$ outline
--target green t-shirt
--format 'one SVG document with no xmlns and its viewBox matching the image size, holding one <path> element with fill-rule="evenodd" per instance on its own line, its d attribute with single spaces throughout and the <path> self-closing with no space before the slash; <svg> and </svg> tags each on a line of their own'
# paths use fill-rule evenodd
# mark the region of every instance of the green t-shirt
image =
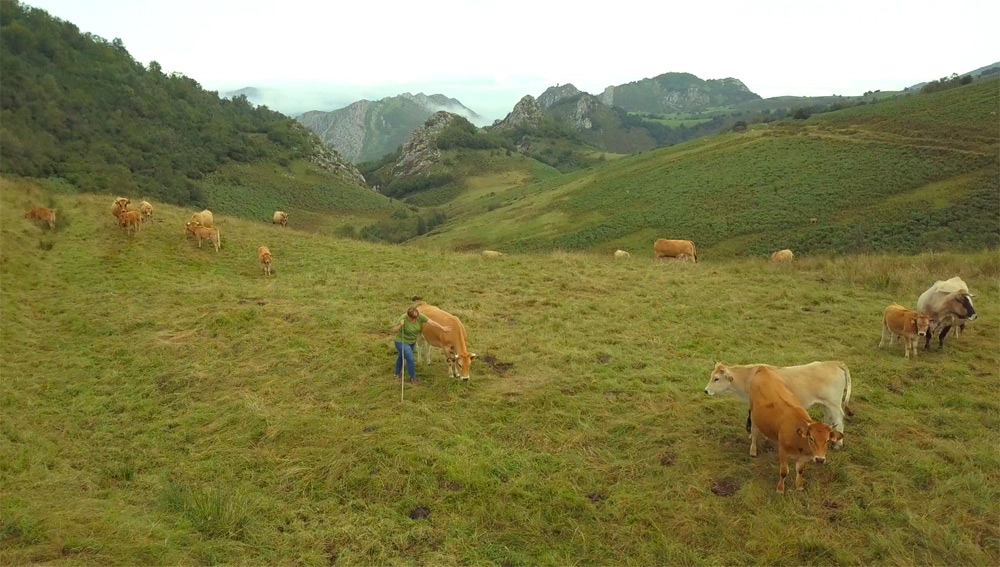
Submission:
<svg viewBox="0 0 1000 567">
<path fill-rule="evenodd" d="M 411 323 L 405 315 L 398 321 L 404 324 L 399 334 L 395 337 L 395 341 L 408 344 L 415 344 L 417 338 L 420 332 L 421 324 L 428 321 L 428 317 L 422 314 L 418 314 L 418 318 L 415 322 Z"/>
</svg>

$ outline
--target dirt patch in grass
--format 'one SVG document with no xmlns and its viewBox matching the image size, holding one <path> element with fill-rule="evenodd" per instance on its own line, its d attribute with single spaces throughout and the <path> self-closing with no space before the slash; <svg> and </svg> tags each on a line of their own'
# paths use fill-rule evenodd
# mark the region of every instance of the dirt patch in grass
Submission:
<svg viewBox="0 0 1000 567">
<path fill-rule="evenodd" d="M 739 488 L 737 481 L 731 477 L 726 477 L 721 479 L 716 480 L 711 487 L 711 491 L 718 496 L 726 497 L 731 496 L 737 492 Z"/>
<path fill-rule="evenodd" d="M 665 467 L 670 466 L 674 463 L 676 457 L 673 453 L 667 452 L 662 455 L 660 459 L 660 465 Z"/>
<path fill-rule="evenodd" d="M 587 497 L 592 503 L 598 504 L 606 500 L 606 496 L 599 492 L 594 492 L 587 495 Z"/>
<path fill-rule="evenodd" d="M 609 354 L 605 353 L 601 353 L 603 354 L 598 355 L 597 360 L 600 363 L 604 364 L 610 362 L 612 358 Z"/>
<path fill-rule="evenodd" d="M 514 363 L 503 362 L 498 359 L 492 354 L 487 354 L 482 357 L 483 362 L 491 367 L 495 372 L 501 376 L 504 376 L 514 368 Z"/>
<path fill-rule="evenodd" d="M 430 509 L 425 506 L 418 506 L 409 511 L 409 517 L 414 520 L 427 518 L 430 514 Z"/>
</svg>

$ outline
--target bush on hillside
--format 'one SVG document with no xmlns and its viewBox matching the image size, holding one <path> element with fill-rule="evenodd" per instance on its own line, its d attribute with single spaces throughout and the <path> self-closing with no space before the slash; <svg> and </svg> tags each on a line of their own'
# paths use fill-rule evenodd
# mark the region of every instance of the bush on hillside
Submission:
<svg viewBox="0 0 1000 567">
<path fill-rule="evenodd" d="M 930 93 L 942 91 L 969 84 L 973 81 L 972 76 L 966 75 L 961 77 L 957 74 L 953 74 L 949 77 L 943 77 L 935 81 L 931 81 L 921 88 L 921 93 Z"/>
</svg>

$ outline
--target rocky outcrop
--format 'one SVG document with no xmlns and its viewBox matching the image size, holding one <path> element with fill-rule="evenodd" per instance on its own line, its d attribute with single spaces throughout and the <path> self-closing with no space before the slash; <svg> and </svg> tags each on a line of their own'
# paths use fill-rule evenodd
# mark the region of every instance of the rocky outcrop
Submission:
<svg viewBox="0 0 1000 567">
<path fill-rule="evenodd" d="M 564 99 L 574 97 L 583 93 L 573 85 L 569 83 L 555 86 L 547 88 L 538 98 L 537 101 L 543 110 Z"/>
<path fill-rule="evenodd" d="M 514 130 L 521 127 L 536 127 L 541 124 L 543 117 L 543 109 L 537 100 L 530 95 L 526 95 L 517 103 L 509 114 L 502 120 L 495 123 L 491 128 L 496 132 L 501 133 Z"/>
<path fill-rule="evenodd" d="M 300 115 L 297 120 L 318 134 L 326 144 L 340 152 L 348 160 L 355 163 L 379 158 L 393 151 L 406 141 L 407 137 L 437 111 L 444 110 L 464 116 L 472 120 L 481 120 L 480 116 L 455 99 L 439 94 L 432 95 L 404 93 L 394 97 L 388 97 L 377 101 L 361 100 L 341 109 L 330 112 L 312 111 Z"/>
<path fill-rule="evenodd" d="M 618 107 L 630 112 L 639 112 L 659 114 L 681 112 L 697 112 L 706 110 L 711 107 L 727 106 L 762 98 L 752 92 L 739 79 L 731 78 L 712 80 L 703 80 L 689 73 L 666 73 L 655 77 L 616 86 L 609 86 L 599 96 L 600 101 L 606 105 Z"/>
<path fill-rule="evenodd" d="M 413 131 L 402 147 L 401 154 L 394 165 L 390 175 L 394 177 L 405 176 L 427 172 L 440 160 L 441 153 L 437 146 L 437 137 L 441 132 L 449 127 L 457 120 L 461 120 L 460 116 L 444 111 L 438 111 L 430 117 L 423 127 Z"/>
<path fill-rule="evenodd" d="M 325 145 L 314 133 L 313 136 L 313 153 L 310 157 L 311 162 L 332 173 L 361 185 L 366 185 L 366 180 L 357 168 L 345 160 L 334 150 Z M 305 130 L 305 127 L 301 125 L 296 126 Z"/>
</svg>

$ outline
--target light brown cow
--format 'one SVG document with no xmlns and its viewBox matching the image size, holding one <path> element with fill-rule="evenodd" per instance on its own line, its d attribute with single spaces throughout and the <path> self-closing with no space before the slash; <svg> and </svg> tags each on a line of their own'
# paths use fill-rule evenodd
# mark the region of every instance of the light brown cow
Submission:
<svg viewBox="0 0 1000 567">
<path fill-rule="evenodd" d="M 430 346 L 441 348 L 444 352 L 448 363 L 451 376 L 465 381 L 469 380 L 471 363 L 478 355 L 468 352 L 466 344 L 466 330 L 459 318 L 437 307 L 415 299 L 414 306 L 424 315 L 441 326 L 450 328 L 450 332 L 445 332 L 439 328 L 425 323 L 421 325 L 421 334 L 418 340 L 417 350 L 421 353 L 425 365 L 430 364 L 431 353 Z"/>
<path fill-rule="evenodd" d="M 260 246 L 258 249 L 258 258 L 264 272 L 266 276 L 271 276 L 271 263 L 273 257 L 268 247 L 264 246 Z"/>
<path fill-rule="evenodd" d="M 771 260 L 775 262 L 788 262 L 793 260 L 794 256 L 791 250 L 787 249 L 783 249 L 772 254 Z"/>
<path fill-rule="evenodd" d="M 23 218 L 47 222 L 50 229 L 54 229 L 56 220 L 55 212 L 51 209 L 44 207 L 35 207 L 25 214 Z"/>
<path fill-rule="evenodd" d="M 206 209 L 198 213 L 193 214 L 188 224 L 189 225 L 197 225 L 208 228 L 213 227 L 214 221 L 211 211 Z"/>
<path fill-rule="evenodd" d="M 780 478 L 777 488 L 777 493 L 784 493 L 789 459 L 795 459 L 795 485 L 797 490 L 804 490 L 805 482 L 803 471 L 805 464 L 810 460 L 821 464 L 825 462 L 828 442 L 839 442 L 844 436 L 825 423 L 813 421 L 780 377 L 766 366 L 759 366 L 750 380 L 750 414 L 747 425 L 751 435 L 759 431 L 778 445 L 779 471 Z"/>
<path fill-rule="evenodd" d="M 142 201 L 139 205 L 138 209 L 142 216 L 143 222 L 148 218 L 152 217 L 153 213 L 153 207 L 150 203 L 146 201 Z"/>
<path fill-rule="evenodd" d="M 276 211 L 273 215 L 271 223 L 281 225 L 282 227 L 286 227 L 288 219 L 288 212 Z"/>
<path fill-rule="evenodd" d="M 127 235 L 131 232 L 133 236 L 139 231 L 142 220 L 141 214 L 137 211 L 124 211 L 118 215 L 119 224 L 120 228 L 124 229 Z"/>
<path fill-rule="evenodd" d="M 114 201 L 112 205 L 111 210 L 112 214 L 117 218 L 120 214 L 120 213 L 129 210 L 127 208 L 131 201 L 127 198 L 121 197 L 117 197 Z"/>
<path fill-rule="evenodd" d="M 929 349 L 933 333 L 939 333 L 939 349 L 943 349 L 943 342 L 949 331 L 955 324 L 963 329 L 966 322 L 979 318 L 972 301 L 974 295 L 970 293 L 967 285 L 960 277 L 956 276 L 948 280 L 936 282 L 917 299 L 917 310 L 932 319 L 935 323 L 926 336 L 924 348 Z"/>
<path fill-rule="evenodd" d="M 926 336 L 931 325 L 931 320 L 925 315 L 916 311 L 907 309 L 901 305 L 893 303 L 886 308 L 883 319 L 881 337 L 878 347 L 881 348 L 888 338 L 890 346 L 897 336 L 902 338 L 905 352 L 904 357 L 909 358 L 911 353 L 916 359 L 918 348 L 918 343 L 921 338 Z"/>
<path fill-rule="evenodd" d="M 486 250 L 482 252 L 482 256 L 485 258 L 497 258 L 505 255 L 501 252 L 489 250 Z"/>
<path fill-rule="evenodd" d="M 692 261 L 697 264 L 697 259 L 696 248 L 694 242 L 689 240 L 673 240 L 660 238 L 654 242 L 654 257 L 658 259 L 675 258 L 684 261 Z"/>
<path fill-rule="evenodd" d="M 617 259 L 626 259 L 630 258 L 630 254 L 628 252 L 621 250 L 616 250 L 614 254 L 614 258 Z"/>
<path fill-rule="evenodd" d="M 191 223 L 189 222 L 186 226 L 187 233 L 194 235 L 198 240 L 199 249 L 200 247 L 201 249 L 203 240 L 210 240 L 214 245 L 216 252 L 219 252 L 221 246 L 219 230 L 215 228 L 200 226 L 202 225 Z"/>
<path fill-rule="evenodd" d="M 728 366 L 721 363 L 717 363 L 704 390 L 709 395 L 731 393 L 745 401 L 749 401 L 750 380 L 759 366 L 764 366 L 779 376 L 801 405 L 806 409 L 818 406 L 823 408 L 826 422 L 843 434 L 845 417 L 854 414 L 849 406 L 852 390 L 851 374 L 847 366 L 841 361 L 818 361 L 803 365 L 780 367 L 765 364 L 735 365 Z M 750 456 L 757 456 L 756 437 L 750 436 Z M 839 449 L 843 447 L 843 439 L 834 446 Z"/>
</svg>

